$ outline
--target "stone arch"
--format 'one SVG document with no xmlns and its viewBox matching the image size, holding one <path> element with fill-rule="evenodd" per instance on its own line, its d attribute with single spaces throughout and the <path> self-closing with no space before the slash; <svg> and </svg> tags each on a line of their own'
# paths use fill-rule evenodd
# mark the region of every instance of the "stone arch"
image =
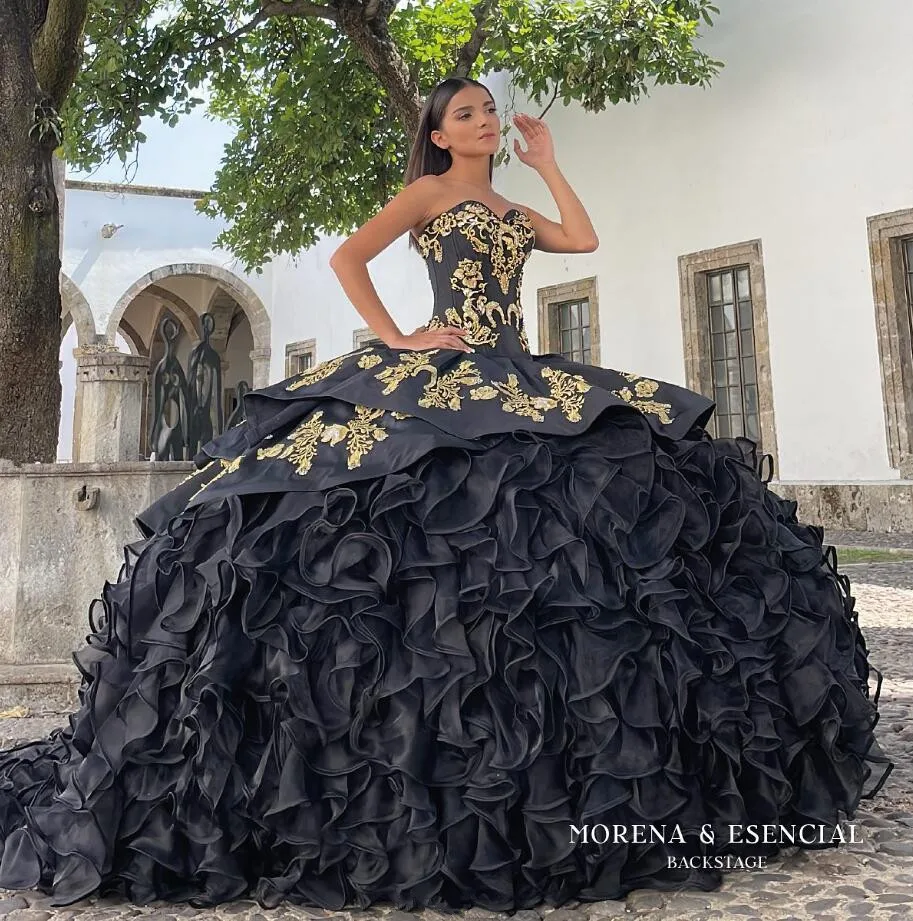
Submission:
<svg viewBox="0 0 913 921">
<path fill-rule="evenodd" d="M 143 289 L 143 293 L 149 293 L 160 299 L 167 307 L 169 312 L 182 327 L 193 344 L 200 342 L 200 317 L 189 303 L 179 295 L 156 284 L 152 284 Z M 152 326 L 154 336 L 165 307 L 161 307 L 156 314 Z"/>
<path fill-rule="evenodd" d="M 128 321 L 122 320 L 118 330 L 120 334 L 126 341 L 133 355 L 148 357 L 149 351 L 148 347 L 142 337 Z"/>
<path fill-rule="evenodd" d="M 62 306 L 61 313 L 61 343 L 68 330 L 71 322 L 75 325 L 77 336 L 77 347 L 83 347 L 96 343 L 97 337 L 95 322 L 89 303 L 77 285 L 65 274 L 61 272 L 60 277 L 60 289 Z"/>
<path fill-rule="evenodd" d="M 132 284 L 119 299 L 113 310 L 107 326 L 107 340 L 112 343 L 122 316 L 133 299 L 151 285 L 171 276 L 201 276 L 213 279 L 227 289 L 235 298 L 249 319 L 254 341 L 254 348 L 258 350 L 269 349 L 271 341 L 271 324 L 268 312 L 262 301 L 249 285 L 240 278 L 222 267 L 204 263 L 180 263 L 163 266 L 148 273 Z"/>
<path fill-rule="evenodd" d="M 254 346 L 251 355 L 253 366 L 253 389 L 265 387 L 269 381 L 271 345 L 271 322 L 267 309 L 259 297 L 249 285 L 236 275 L 217 265 L 205 263 L 175 263 L 157 268 L 137 279 L 121 296 L 115 305 L 108 322 L 106 336 L 108 342 L 113 343 L 123 315 L 134 298 L 149 287 L 167 278 L 177 276 L 201 276 L 215 280 L 233 296 L 249 320 Z"/>
</svg>

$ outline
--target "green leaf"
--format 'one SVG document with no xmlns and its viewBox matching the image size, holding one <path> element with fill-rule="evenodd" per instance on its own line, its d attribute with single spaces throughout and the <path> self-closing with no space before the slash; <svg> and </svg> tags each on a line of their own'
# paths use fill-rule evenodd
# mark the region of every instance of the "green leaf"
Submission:
<svg viewBox="0 0 913 921">
<path fill-rule="evenodd" d="M 370 217 L 401 189 L 411 141 L 390 102 L 394 91 L 363 58 L 359 45 L 335 23 L 311 16 L 277 15 L 229 40 L 262 9 L 261 0 L 90 0 L 82 69 L 63 110 L 65 153 L 74 166 L 89 169 L 112 158 L 131 164 L 145 138 L 139 128 L 142 118 L 154 117 L 173 127 L 183 115 L 202 105 L 236 129 L 210 193 L 196 208 L 226 223 L 218 241 L 253 271 L 281 253 L 298 253 L 327 234 L 346 234 Z M 621 102 L 635 102 L 659 84 L 707 85 L 723 66 L 695 47 L 700 28 L 720 11 L 706 0 L 495 0 L 484 23 L 486 36 L 469 76 L 500 70 L 510 72 L 513 91 L 527 94 L 543 110 L 553 99 L 594 113 Z M 394 5 L 388 21 L 374 23 L 380 49 L 392 49 L 384 73 L 413 73 L 417 100 L 448 74 L 474 30 L 477 0 L 404 0 Z M 509 143 L 503 144 L 500 159 L 510 159 Z"/>
</svg>

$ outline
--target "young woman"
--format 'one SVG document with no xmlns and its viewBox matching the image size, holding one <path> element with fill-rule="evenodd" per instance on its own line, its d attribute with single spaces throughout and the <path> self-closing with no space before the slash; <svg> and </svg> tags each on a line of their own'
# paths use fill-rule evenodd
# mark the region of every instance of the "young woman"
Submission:
<svg viewBox="0 0 913 921">
<path fill-rule="evenodd" d="M 710 400 L 664 381 L 530 352 L 520 300 L 521 274 L 531 251 L 592 252 L 599 241 L 585 209 L 559 170 L 545 123 L 518 115 L 517 158 L 543 176 L 561 221 L 496 195 L 490 181 L 501 130 L 497 108 L 483 84 L 449 78 L 427 98 L 403 191 L 339 247 L 332 261 L 346 294 L 384 343 L 341 355 L 245 397 L 246 421 L 207 444 L 191 477 L 137 517 L 143 539 L 129 546 L 119 580 L 102 588 L 104 619 L 75 658 L 84 677 L 78 713 L 53 737 L 0 754 L 0 887 L 49 891 L 63 905 L 99 889 L 142 902 L 158 898 L 209 904 L 251 895 L 268 907 L 285 899 L 331 908 L 388 901 L 402 907 L 478 905 L 499 911 L 576 899 L 617 899 L 633 888 L 715 888 L 725 859 L 775 853 L 783 843 L 839 844 L 838 823 L 881 786 L 891 767 L 874 739 L 878 694 L 870 696 L 867 652 L 848 589 L 818 529 L 796 521 L 796 505 L 768 491 L 751 441 L 709 437 Z M 426 263 L 434 291 L 434 311 L 425 327 L 405 335 L 377 297 L 365 266 L 405 232 Z"/>
</svg>

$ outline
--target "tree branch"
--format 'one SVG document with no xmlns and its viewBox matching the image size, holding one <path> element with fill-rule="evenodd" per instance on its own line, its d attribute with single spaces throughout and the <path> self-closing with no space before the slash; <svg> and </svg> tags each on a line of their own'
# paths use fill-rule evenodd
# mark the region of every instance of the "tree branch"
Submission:
<svg viewBox="0 0 913 921">
<path fill-rule="evenodd" d="M 196 51 L 201 52 L 206 52 L 233 45 L 237 40 L 255 29 L 270 17 L 261 9 L 249 22 L 235 30 L 221 37 L 196 47 Z"/>
<path fill-rule="evenodd" d="M 197 46 L 197 51 L 204 52 L 227 47 L 235 43 L 238 39 L 251 32 L 268 19 L 281 16 L 300 17 L 312 17 L 323 18 L 333 22 L 337 21 L 336 11 L 330 6 L 305 0 L 292 0 L 288 3 L 281 0 L 270 0 L 262 5 L 260 10 L 249 22 L 235 30 L 223 36 L 205 44 Z"/>
<path fill-rule="evenodd" d="M 489 34 L 485 27 L 492 6 L 493 0 L 482 0 L 473 8 L 473 13 L 476 23 L 471 36 L 459 51 L 453 73 L 458 76 L 468 76 L 481 50 L 482 45 Z"/>
<path fill-rule="evenodd" d="M 33 42 L 32 54 L 36 76 L 43 92 L 49 97 L 55 109 L 60 110 L 78 72 L 82 51 L 82 37 L 87 16 L 88 0 L 48 0 L 46 16 Z"/>
<path fill-rule="evenodd" d="M 268 18 L 279 16 L 313 17 L 326 19 L 337 22 L 337 13 L 332 5 L 315 2 L 311 0 L 267 0 L 263 5 L 261 12 Z"/>
<path fill-rule="evenodd" d="M 339 14 L 339 26 L 358 51 L 369 68 L 375 75 L 386 92 L 388 104 L 399 120 L 407 136 L 412 138 L 417 130 L 420 107 L 419 92 L 407 65 L 389 31 L 388 18 L 395 5 L 395 0 L 368 0 L 367 5 L 358 0 L 335 0 Z M 373 18 L 366 18 L 369 11 Z"/>
<path fill-rule="evenodd" d="M 552 96 L 545 108 L 538 117 L 541 119 L 546 115 L 549 109 L 555 101 L 557 97 L 559 88 L 559 82 L 556 78 Z"/>
</svg>

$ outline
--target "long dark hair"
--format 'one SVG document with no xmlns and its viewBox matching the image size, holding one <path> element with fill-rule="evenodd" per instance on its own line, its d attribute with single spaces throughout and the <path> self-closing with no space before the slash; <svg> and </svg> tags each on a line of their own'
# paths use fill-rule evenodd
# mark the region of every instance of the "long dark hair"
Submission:
<svg viewBox="0 0 913 921">
<path fill-rule="evenodd" d="M 426 97 L 420 117 L 419 125 L 412 145 L 403 183 L 404 187 L 427 174 L 439 175 L 447 171 L 452 163 L 452 157 L 449 151 L 445 150 L 433 143 L 431 133 L 439 129 L 449 102 L 458 91 L 468 86 L 478 86 L 485 90 L 494 103 L 491 93 L 485 85 L 478 81 L 467 77 L 449 77 L 440 82 Z M 414 234 L 409 231 L 409 246 L 414 249 L 418 248 Z M 493 176 L 494 154 L 489 159 L 489 179 Z"/>
</svg>

